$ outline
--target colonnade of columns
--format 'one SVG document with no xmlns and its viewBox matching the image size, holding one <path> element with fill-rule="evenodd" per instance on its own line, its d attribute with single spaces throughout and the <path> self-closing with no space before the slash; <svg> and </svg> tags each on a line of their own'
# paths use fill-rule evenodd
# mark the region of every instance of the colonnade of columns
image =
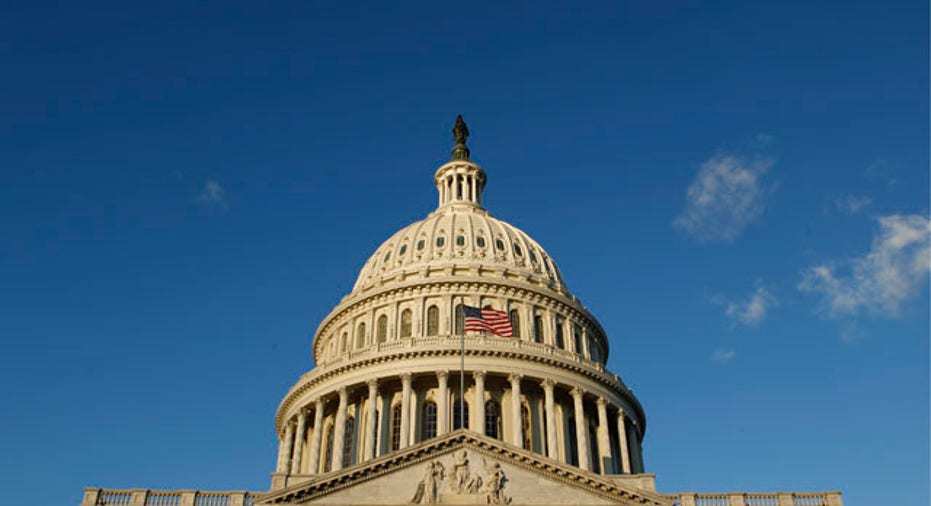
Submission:
<svg viewBox="0 0 931 506">
<path fill-rule="evenodd" d="M 311 408 L 300 411 L 285 424 L 279 447 L 277 472 L 295 475 L 334 471 L 355 463 L 367 461 L 396 449 L 402 449 L 422 440 L 447 433 L 456 425 L 449 402 L 459 402 L 458 391 L 450 392 L 448 371 L 438 371 L 435 385 L 424 376 L 404 373 L 397 377 L 368 380 L 363 386 L 344 387 L 314 400 Z M 504 375 L 489 375 L 484 371 L 469 372 L 471 380 L 465 400 L 470 412 L 465 425 L 473 431 L 501 438 L 506 442 L 600 474 L 643 473 L 640 426 L 628 417 L 623 408 L 571 385 L 559 384 L 551 379 L 531 379 L 515 372 L 505 377 L 509 388 L 486 393 L 486 379 L 494 377 L 499 386 Z M 422 406 L 428 402 L 435 404 L 435 415 L 425 415 Z M 486 413 L 486 402 L 499 401 L 495 413 Z M 525 427 L 536 427 L 536 439 L 524 433 Z M 393 388 L 380 388 L 389 382 Z M 525 417 L 535 417 L 534 421 L 526 421 Z M 502 417 L 496 423 L 494 415 Z"/>
</svg>

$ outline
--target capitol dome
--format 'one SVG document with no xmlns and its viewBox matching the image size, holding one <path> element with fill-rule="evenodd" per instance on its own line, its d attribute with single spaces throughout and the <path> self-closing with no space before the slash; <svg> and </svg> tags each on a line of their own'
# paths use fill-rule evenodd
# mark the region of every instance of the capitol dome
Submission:
<svg viewBox="0 0 931 506">
<path fill-rule="evenodd" d="M 599 322 L 569 291 L 551 256 L 525 232 L 493 216 L 483 206 L 486 171 L 472 161 L 465 143 L 469 132 L 460 116 L 454 129 L 456 141 L 450 161 L 437 168 L 432 179 L 438 193 L 438 207 L 426 217 L 401 229 L 380 245 L 362 267 L 352 291 L 321 321 L 313 337 L 314 368 L 302 376 L 281 401 L 276 417 L 280 453 L 271 489 L 284 488 L 380 458 L 386 458 L 458 430 L 588 472 L 611 476 L 644 473 L 641 444 L 646 423 L 642 406 L 620 377 L 604 368 L 609 354 L 608 340 Z M 502 329 L 474 327 L 494 317 Z"/>
</svg>

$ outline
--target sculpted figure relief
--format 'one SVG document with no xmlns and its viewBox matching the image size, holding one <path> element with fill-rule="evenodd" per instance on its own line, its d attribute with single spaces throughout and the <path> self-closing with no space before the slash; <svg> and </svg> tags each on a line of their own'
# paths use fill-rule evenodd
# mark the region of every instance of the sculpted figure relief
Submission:
<svg viewBox="0 0 931 506">
<path fill-rule="evenodd" d="M 439 487 L 444 478 L 445 470 L 443 464 L 438 461 L 434 461 L 426 464 L 424 476 L 418 486 L 414 496 L 411 500 L 411 504 L 433 504 L 437 503 Z"/>
<path fill-rule="evenodd" d="M 496 462 L 488 463 L 483 457 L 484 476 L 471 472 L 468 452 L 464 450 L 453 455 L 453 460 L 449 470 L 439 461 L 432 461 L 425 466 L 423 477 L 418 485 L 410 504 L 434 504 L 443 502 L 439 493 L 442 484 L 445 478 L 449 492 L 455 495 L 471 495 L 483 497 L 486 504 L 501 505 L 507 505 L 511 503 L 511 499 L 504 494 L 505 484 L 508 480 L 500 464 Z"/>
</svg>

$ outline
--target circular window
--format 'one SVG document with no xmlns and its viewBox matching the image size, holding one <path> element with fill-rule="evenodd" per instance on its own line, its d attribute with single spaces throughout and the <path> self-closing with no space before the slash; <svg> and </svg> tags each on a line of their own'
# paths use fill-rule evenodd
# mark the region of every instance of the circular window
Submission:
<svg viewBox="0 0 931 506">
<path fill-rule="evenodd" d="M 459 246 L 464 246 L 465 244 L 465 238 L 463 235 L 459 235 L 456 239 L 456 245 Z"/>
<path fill-rule="evenodd" d="M 399 255 L 403 256 L 406 253 L 407 249 L 407 245 L 405 244 L 403 245 L 402 245 L 399 251 Z"/>
<path fill-rule="evenodd" d="M 514 252 L 517 257 L 522 256 L 522 250 L 520 246 L 516 243 L 514 243 Z"/>
<path fill-rule="evenodd" d="M 499 250 L 503 250 L 505 249 L 505 245 L 503 241 L 501 239 L 497 239 L 496 242 L 496 248 Z"/>
<path fill-rule="evenodd" d="M 417 250 L 422 250 L 425 246 L 425 241 L 422 239 L 418 241 L 417 246 Z"/>
<path fill-rule="evenodd" d="M 485 238 L 480 236 L 476 238 L 476 243 L 478 247 L 483 248 L 485 247 Z"/>
<path fill-rule="evenodd" d="M 439 247 L 443 247 L 445 244 L 445 238 L 442 236 L 438 236 L 436 239 L 436 246 Z"/>
</svg>

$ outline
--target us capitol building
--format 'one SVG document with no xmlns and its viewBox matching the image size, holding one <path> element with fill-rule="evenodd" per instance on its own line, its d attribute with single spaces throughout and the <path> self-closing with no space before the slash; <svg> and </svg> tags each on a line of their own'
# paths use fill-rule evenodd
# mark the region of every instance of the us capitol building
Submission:
<svg viewBox="0 0 931 506">
<path fill-rule="evenodd" d="M 842 506 L 840 492 L 708 493 L 658 493 L 653 474 L 646 471 L 641 445 L 648 425 L 642 405 L 620 377 L 605 368 L 611 344 L 598 320 L 571 294 L 552 257 L 525 232 L 491 215 L 484 207 L 485 170 L 470 159 L 467 127 L 460 116 L 453 131 L 456 142 L 450 161 L 437 168 L 433 178 L 439 197 L 436 211 L 391 235 L 365 263 L 352 290 L 321 322 L 312 340 L 315 367 L 300 377 L 282 399 L 274 419 L 279 448 L 268 492 L 85 488 L 82 506 L 185 506 L 477 504 L 549 505 L 590 504 L 677 506 Z M 512 338 L 465 330 L 462 306 L 495 309 L 509 319 Z"/>
</svg>

